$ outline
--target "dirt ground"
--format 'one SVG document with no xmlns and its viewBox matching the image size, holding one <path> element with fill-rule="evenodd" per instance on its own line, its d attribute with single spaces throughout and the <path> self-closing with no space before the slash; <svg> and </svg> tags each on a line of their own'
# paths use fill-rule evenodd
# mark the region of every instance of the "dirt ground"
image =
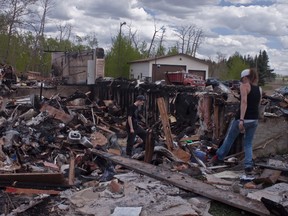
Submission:
<svg viewBox="0 0 288 216">
<path fill-rule="evenodd" d="M 282 86 L 288 85 L 288 80 L 286 80 L 283 82 L 284 81 L 280 78 L 277 78 L 275 81 L 269 82 L 264 85 L 266 86 L 262 86 L 263 92 L 267 94 L 266 95 L 270 96 L 271 95 L 276 91 L 274 90 Z"/>
</svg>

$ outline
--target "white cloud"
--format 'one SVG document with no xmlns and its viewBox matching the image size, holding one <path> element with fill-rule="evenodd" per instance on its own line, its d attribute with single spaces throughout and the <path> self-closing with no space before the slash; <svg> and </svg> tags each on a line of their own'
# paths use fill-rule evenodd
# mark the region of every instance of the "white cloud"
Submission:
<svg viewBox="0 0 288 216">
<path fill-rule="evenodd" d="M 214 59 L 212 60 L 216 60 L 216 57 L 217 53 L 221 53 L 228 57 L 232 55 L 236 52 L 238 52 L 243 55 L 247 55 L 254 56 L 258 54 L 260 50 L 267 50 L 267 46 L 264 44 L 268 41 L 264 38 L 261 38 L 255 37 L 248 35 L 232 35 L 224 36 L 220 35 L 219 37 L 215 38 L 208 38 L 204 41 L 205 45 L 200 48 L 199 53 L 203 56 L 207 55 L 208 57 Z"/>
<path fill-rule="evenodd" d="M 279 38 L 282 43 L 284 49 L 288 49 L 288 36 L 281 36 L 283 37 L 279 37 Z"/>
<path fill-rule="evenodd" d="M 248 4 L 253 3 L 253 0 L 226 0 L 226 2 L 229 2 L 233 4 Z"/>
</svg>

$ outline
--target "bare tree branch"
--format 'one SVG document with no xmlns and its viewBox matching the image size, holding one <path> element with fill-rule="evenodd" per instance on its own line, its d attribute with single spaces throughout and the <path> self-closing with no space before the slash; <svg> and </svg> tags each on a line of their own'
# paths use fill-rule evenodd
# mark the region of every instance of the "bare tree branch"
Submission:
<svg viewBox="0 0 288 216">
<path fill-rule="evenodd" d="M 165 35 L 166 31 L 166 29 L 163 25 L 161 29 L 162 30 L 159 43 L 159 46 L 156 54 L 159 55 L 164 55 L 165 49 L 163 45 Z"/>
<path fill-rule="evenodd" d="M 152 37 L 150 45 L 148 50 L 147 57 L 150 57 L 151 53 L 152 47 L 156 45 L 154 43 L 157 36 L 157 34 L 159 31 L 164 29 L 164 26 L 163 26 L 159 29 L 158 30 L 155 23 L 154 28 L 154 30 L 153 37 Z"/>
<path fill-rule="evenodd" d="M 59 42 L 62 42 L 64 40 L 69 40 L 70 38 L 72 29 L 72 25 L 70 24 L 60 24 L 56 26 L 58 27 L 57 28 L 59 32 Z"/>
<path fill-rule="evenodd" d="M 194 42 L 193 40 L 192 52 L 191 54 L 194 58 L 196 54 L 196 52 L 198 49 L 202 41 L 203 36 L 203 32 L 202 29 L 198 29 L 195 33 Z"/>
<path fill-rule="evenodd" d="M 36 59 L 36 55 L 40 57 L 40 62 L 36 63 L 34 61 L 30 61 L 32 65 L 28 67 L 32 68 L 38 71 L 38 70 L 42 70 L 43 61 L 44 47 L 44 43 L 45 39 L 44 38 L 45 26 L 47 22 L 47 17 L 52 10 L 55 6 L 55 0 L 38 0 L 37 5 L 40 12 L 32 11 L 31 14 L 31 19 L 29 23 L 30 28 L 34 29 L 36 36 L 35 34 L 34 48 L 31 56 L 31 60 Z"/>
<path fill-rule="evenodd" d="M 201 43 L 201 40 L 203 36 L 203 31 L 200 29 L 196 29 L 198 28 L 194 25 L 189 25 L 191 26 L 181 26 L 174 31 L 176 31 L 176 35 L 178 36 L 180 40 L 178 44 L 179 44 L 180 48 L 180 52 L 183 53 L 194 56 L 195 57 L 197 49 L 198 49 Z"/>
<path fill-rule="evenodd" d="M 132 28 L 130 23 L 128 26 L 127 24 L 127 26 L 129 30 L 128 37 L 128 39 L 131 45 L 132 43 L 134 47 L 138 50 L 139 45 L 139 41 L 137 37 L 136 39 L 137 34 L 137 30 L 136 29 L 133 33 Z"/>
<path fill-rule="evenodd" d="M 14 33 L 17 32 L 17 27 L 21 27 L 21 26 L 25 21 L 24 17 L 28 15 L 29 13 L 29 6 L 35 3 L 37 1 L 35 0 L 6 0 L 0 3 L 3 8 L 4 9 L 2 9 L 7 20 L 8 32 L 8 38 L 6 52 L 5 59 L 3 60 L 7 61 L 11 44 L 11 38 Z"/>
</svg>

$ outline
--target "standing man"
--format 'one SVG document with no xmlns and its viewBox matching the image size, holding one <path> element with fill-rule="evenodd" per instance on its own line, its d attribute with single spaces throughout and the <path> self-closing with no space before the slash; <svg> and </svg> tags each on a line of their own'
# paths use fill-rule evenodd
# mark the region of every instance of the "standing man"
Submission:
<svg viewBox="0 0 288 216">
<path fill-rule="evenodd" d="M 140 115 L 139 117 L 139 112 L 141 108 L 146 100 L 144 95 L 137 95 L 136 100 L 132 105 L 128 107 L 127 113 L 127 117 L 126 128 L 128 136 L 127 140 L 126 153 L 128 156 L 132 156 L 132 151 L 136 136 L 137 134 L 143 141 L 142 146 L 143 150 L 145 149 L 146 133 L 146 131 L 139 125 Z"/>
<path fill-rule="evenodd" d="M 240 96 L 241 98 L 240 109 L 234 120 L 230 124 L 227 134 L 221 147 L 217 151 L 215 156 L 211 159 L 210 163 L 214 163 L 223 162 L 225 157 L 229 152 L 232 145 L 240 132 L 244 134 L 244 149 L 245 155 L 244 164 L 245 174 L 251 174 L 253 170 L 253 156 L 252 143 L 255 132 L 258 125 L 259 110 L 259 106 L 261 99 L 262 95 L 262 91 L 258 84 L 258 75 L 256 69 L 246 69 L 241 72 Z"/>
</svg>

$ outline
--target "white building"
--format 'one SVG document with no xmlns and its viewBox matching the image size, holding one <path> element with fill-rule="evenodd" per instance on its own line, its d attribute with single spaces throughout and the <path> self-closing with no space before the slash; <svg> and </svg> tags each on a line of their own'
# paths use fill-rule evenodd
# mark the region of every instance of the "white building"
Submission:
<svg viewBox="0 0 288 216">
<path fill-rule="evenodd" d="M 155 81 L 165 79 L 165 73 L 168 72 L 184 71 L 191 74 L 200 76 L 204 79 L 207 79 L 208 75 L 208 68 L 209 68 L 208 64 L 204 61 L 186 54 L 177 54 L 175 55 L 163 56 L 159 57 L 144 59 L 129 62 L 130 66 L 130 78 L 140 79 L 149 78 L 154 82 Z"/>
</svg>

